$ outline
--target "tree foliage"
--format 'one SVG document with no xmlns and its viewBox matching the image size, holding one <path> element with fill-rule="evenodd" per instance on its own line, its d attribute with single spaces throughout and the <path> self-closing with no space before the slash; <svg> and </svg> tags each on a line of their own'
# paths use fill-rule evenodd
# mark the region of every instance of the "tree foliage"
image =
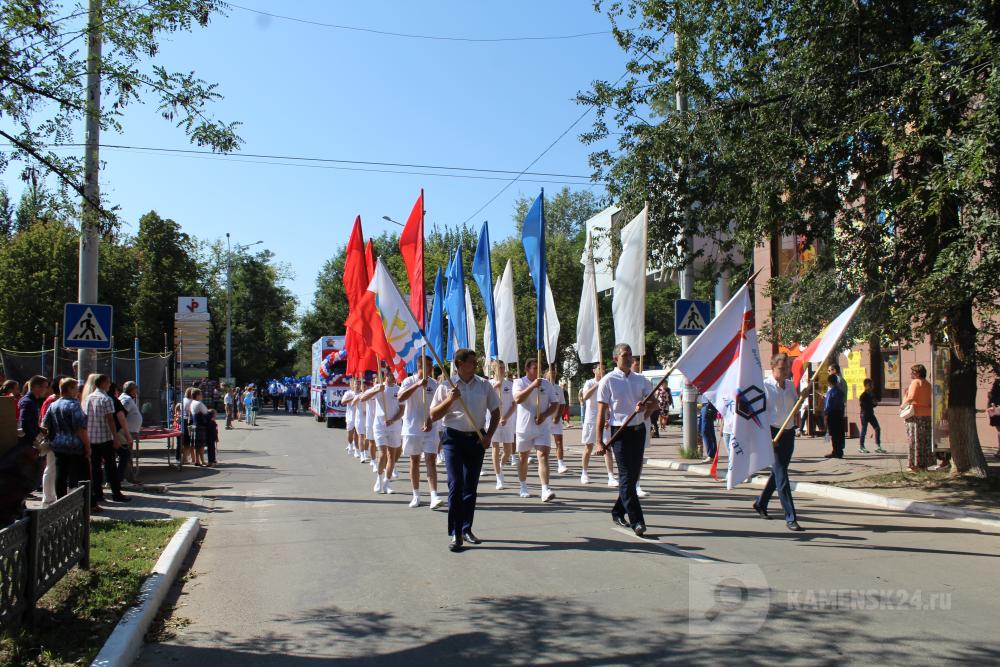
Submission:
<svg viewBox="0 0 1000 667">
<path fill-rule="evenodd" d="M 615 132 L 616 146 L 592 153 L 592 164 L 616 200 L 633 209 L 646 198 L 652 203 L 650 243 L 668 247 L 682 233 L 731 238 L 732 246 L 753 247 L 785 234 L 821 244 L 829 262 L 815 264 L 803 281 L 772 286 L 791 305 L 775 304 L 786 331 L 812 330 L 860 293 L 867 294 L 867 305 L 852 335 L 914 341 L 927 337 L 950 346 L 949 418 L 956 469 L 984 475 L 986 466 L 974 429 L 977 367 L 1000 369 L 996 306 L 1000 298 L 1000 210 L 997 187 L 1000 127 L 1000 15 L 994 3 L 938 0 L 869 3 L 792 0 L 764 3 L 736 0 L 720 3 L 638 0 L 603 4 L 629 59 L 629 75 L 618 84 L 598 82 L 579 99 L 598 108 L 597 121 L 585 141 L 605 141 Z M 689 102 L 686 112 L 673 103 L 679 90 Z M 619 22 L 638 23 L 638 30 L 620 30 Z"/>
</svg>

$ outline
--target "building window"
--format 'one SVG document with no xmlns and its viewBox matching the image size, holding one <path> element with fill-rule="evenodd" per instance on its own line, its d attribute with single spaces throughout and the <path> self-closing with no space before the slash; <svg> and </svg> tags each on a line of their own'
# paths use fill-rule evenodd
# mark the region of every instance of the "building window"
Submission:
<svg viewBox="0 0 1000 667">
<path fill-rule="evenodd" d="M 872 369 L 873 379 L 880 402 L 884 404 L 895 405 L 900 404 L 902 391 L 901 361 L 899 344 L 880 348 L 876 359 L 876 354 L 872 354 Z"/>
</svg>

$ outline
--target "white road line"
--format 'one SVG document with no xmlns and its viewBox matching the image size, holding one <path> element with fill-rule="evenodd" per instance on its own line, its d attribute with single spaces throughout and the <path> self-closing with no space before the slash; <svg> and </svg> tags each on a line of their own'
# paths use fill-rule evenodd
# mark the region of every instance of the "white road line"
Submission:
<svg viewBox="0 0 1000 667">
<path fill-rule="evenodd" d="M 633 531 L 617 526 L 613 526 L 612 530 L 629 537 L 638 542 L 655 546 L 669 553 L 689 559 L 694 562 L 703 563 L 714 563 L 725 562 L 721 560 L 694 554 L 667 543 L 659 541 L 659 538 L 645 538 L 637 536 Z"/>
</svg>

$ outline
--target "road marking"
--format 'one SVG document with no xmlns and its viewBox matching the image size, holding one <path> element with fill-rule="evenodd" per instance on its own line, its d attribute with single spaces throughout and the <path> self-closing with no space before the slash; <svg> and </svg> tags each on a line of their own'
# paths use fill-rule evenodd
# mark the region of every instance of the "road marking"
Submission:
<svg viewBox="0 0 1000 667">
<path fill-rule="evenodd" d="M 636 541 L 658 547 L 659 548 L 674 555 L 683 557 L 699 563 L 715 563 L 726 562 L 719 559 L 703 556 L 692 553 L 670 544 L 660 541 L 659 538 L 648 538 L 640 537 L 630 530 L 617 526 L 612 526 L 612 530 L 619 533 L 632 538 Z"/>
</svg>

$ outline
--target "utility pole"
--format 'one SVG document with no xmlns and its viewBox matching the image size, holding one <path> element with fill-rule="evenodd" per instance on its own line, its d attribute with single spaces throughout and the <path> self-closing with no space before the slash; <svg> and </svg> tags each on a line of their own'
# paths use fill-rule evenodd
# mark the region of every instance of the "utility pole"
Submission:
<svg viewBox="0 0 1000 667">
<path fill-rule="evenodd" d="M 697 390 L 685 381 L 682 395 L 683 447 L 688 451 L 694 451 L 698 446 L 697 423 Z M 693 246 L 692 234 L 685 229 L 682 244 L 685 263 L 679 275 L 680 299 L 692 299 L 694 287 L 694 270 L 690 263 Z M 678 114 L 686 114 L 688 107 L 686 93 L 682 85 L 678 82 L 676 94 L 676 107 Z M 677 76 L 682 72 L 683 64 L 680 50 L 681 34 L 679 30 L 675 34 L 675 49 L 677 53 Z M 695 339 L 695 336 L 681 336 L 682 353 L 688 349 Z M 682 176 L 686 166 L 682 161 L 679 166 Z M 677 24 L 680 25 L 680 16 L 678 8 Z"/>
<path fill-rule="evenodd" d="M 226 358 L 225 371 L 226 381 L 229 382 L 228 378 L 232 378 L 232 360 L 231 356 L 232 346 L 231 313 L 232 308 L 231 257 L 230 233 L 226 232 L 227 244 L 227 256 L 226 273 L 227 291 L 226 314 Z"/>
<path fill-rule="evenodd" d="M 100 135 L 102 38 L 101 33 L 102 0 L 89 0 L 88 34 L 86 121 L 85 132 L 84 197 L 82 212 L 79 254 L 78 303 L 96 303 L 98 299 L 98 277 L 100 213 L 98 209 L 100 200 L 99 179 L 99 153 Z M 96 349 L 79 349 L 78 354 L 78 377 L 84 379 L 96 370 Z"/>
</svg>

